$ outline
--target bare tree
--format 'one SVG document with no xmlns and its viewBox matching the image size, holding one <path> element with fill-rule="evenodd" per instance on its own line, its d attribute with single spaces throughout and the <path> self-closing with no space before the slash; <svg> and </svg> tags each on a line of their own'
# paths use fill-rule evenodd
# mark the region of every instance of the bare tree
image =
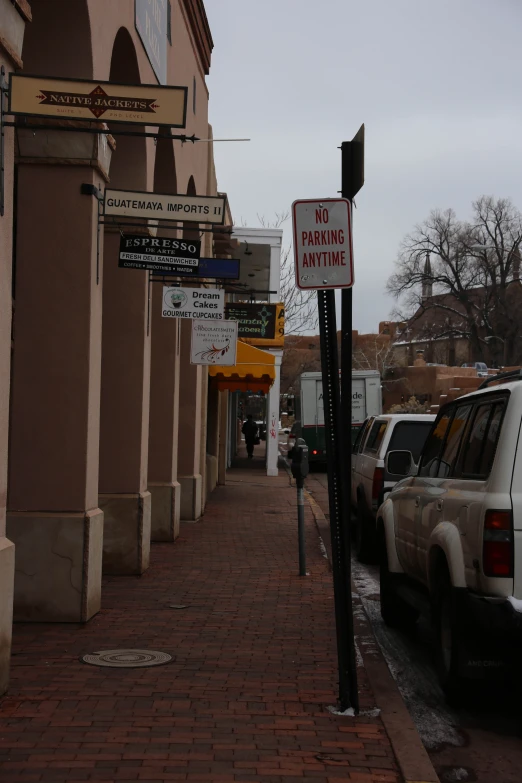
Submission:
<svg viewBox="0 0 522 783">
<path fill-rule="evenodd" d="M 387 372 L 391 367 L 396 366 L 392 344 L 390 338 L 384 339 L 384 335 L 378 335 L 376 333 L 371 341 L 366 340 L 364 345 L 355 347 L 352 354 L 353 370 L 378 370 L 384 379 Z"/>
<path fill-rule="evenodd" d="M 509 200 L 483 196 L 473 203 L 473 217 L 471 221 L 460 221 L 453 210 L 433 211 L 429 218 L 403 240 L 399 251 L 395 272 L 388 281 L 388 291 L 402 300 L 405 311 L 397 313 L 397 317 L 410 325 L 429 312 L 433 318 L 423 318 L 425 334 L 418 335 L 419 339 L 433 339 L 439 337 L 465 337 L 469 339 L 476 357 L 483 360 L 489 341 L 496 339 L 504 344 L 504 364 L 516 358 L 516 339 L 521 323 L 520 317 L 514 317 L 513 311 L 519 311 L 522 297 L 518 281 L 520 268 L 519 248 L 522 241 L 522 215 Z"/>
</svg>

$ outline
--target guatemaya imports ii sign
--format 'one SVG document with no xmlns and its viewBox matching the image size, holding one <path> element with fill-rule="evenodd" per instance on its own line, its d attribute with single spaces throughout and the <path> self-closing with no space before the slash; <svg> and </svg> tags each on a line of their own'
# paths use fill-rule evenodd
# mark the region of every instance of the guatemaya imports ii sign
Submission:
<svg viewBox="0 0 522 783">
<path fill-rule="evenodd" d="M 104 201 L 104 215 L 109 216 L 131 217 L 189 222 L 220 224 L 224 224 L 226 199 L 222 197 L 170 195 L 157 193 L 126 191 L 106 189 Z"/>
<path fill-rule="evenodd" d="M 119 84 L 112 82 L 48 78 L 10 73 L 8 113 L 65 119 L 100 120 L 108 122 L 139 123 L 155 126 L 185 128 L 188 88 L 176 86 L 140 85 Z"/>
</svg>

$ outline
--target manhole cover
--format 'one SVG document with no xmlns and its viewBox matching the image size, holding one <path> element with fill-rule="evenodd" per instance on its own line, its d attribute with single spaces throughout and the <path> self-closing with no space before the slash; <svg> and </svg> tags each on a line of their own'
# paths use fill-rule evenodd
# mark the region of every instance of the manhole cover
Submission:
<svg viewBox="0 0 522 783">
<path fill-rule="evenodd" d="M 172 660 L 173 657 L 164 652 L 130 649 L 125 649 L 121 650 L 104 650 L 84 655 L 81 660 L 86 663 L 92 665 L 119 668 L 127 668 L 150 667 L 165 664 Z"/>
</svg>

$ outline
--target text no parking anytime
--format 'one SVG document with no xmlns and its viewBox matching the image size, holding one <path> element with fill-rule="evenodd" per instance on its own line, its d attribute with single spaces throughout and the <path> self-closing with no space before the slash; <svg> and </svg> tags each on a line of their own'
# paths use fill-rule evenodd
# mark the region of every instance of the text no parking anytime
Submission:
<svg viewBox="0 0 522 783">
<path fill-rule="evenodd" d="M 351 204 L 346 198 L 330 199 L 298 200 L 292 206 L 296 283 L 300 289 L 350 288 L 354 283 L 353 266 Z"/>
</svg>

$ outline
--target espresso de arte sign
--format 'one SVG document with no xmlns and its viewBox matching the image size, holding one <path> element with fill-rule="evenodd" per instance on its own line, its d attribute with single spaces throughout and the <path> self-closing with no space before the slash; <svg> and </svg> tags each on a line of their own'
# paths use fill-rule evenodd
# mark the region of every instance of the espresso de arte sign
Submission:
<svg viewBox="0 0 522 783">
<path fill-rule="evenodd" d="M 237 336 L 238 326 L 237 321 L 225 320 L 213 323 L 195 319 L 192 323 L 191 356 L 190 360 L 192 364 L 231 366 L 236 364 Z"/>
<path fill-rule="evenodd" d="M 226 305 L 226 318 L 238 320 L 238 336 L 243 340 L 251 344 L 277 347 L 284 345 L 284 304 L 250 303 L 235 303 Z"/>
<path fill-rule="evenodd" d="M 177 273 L 185 275 L 198 275 L 201 244 L 200 240 L 187 240 L 163 237 L 159 238 L 141 235 L 132 235 L 126 234 L 120 237 L 119 267 L 153 271 L 157 273 Z"/>
<path fill-rule="evenodd" d="M 106 189 L 104 201 L 104 215 L 109 216 L 131 217 L 201 223 L 224 224 L 225 210 L 226 201 L 225 197 L 172 195 L 156 193 L 114 190 Z"/>
<path fill-rule="evenodd" d="M 64 119 L 101 120 L 106 122 L 137 123 L 155 126 L 186 127 L 187 88 L 175 86 L 141 85 L 118 84 L 113 82 L 59 79 L 10 73 L 8 113 L 15 114 L 50 117 Z"/>
<path fill-rule="evenodd" d="M 170 318 L 183 318 L 213 320 L 224 320 L 224 305 L 225 291 L 216 289 L 169 287 L 164 285 L 163 290 L 162 316 Z"/>
<path fill-rule="evenodd" d="M 160 84 L 167 84 L 167 48 L 168 0 L 135 0 L 135 25 L 153 69 Z"/>
</svg>

